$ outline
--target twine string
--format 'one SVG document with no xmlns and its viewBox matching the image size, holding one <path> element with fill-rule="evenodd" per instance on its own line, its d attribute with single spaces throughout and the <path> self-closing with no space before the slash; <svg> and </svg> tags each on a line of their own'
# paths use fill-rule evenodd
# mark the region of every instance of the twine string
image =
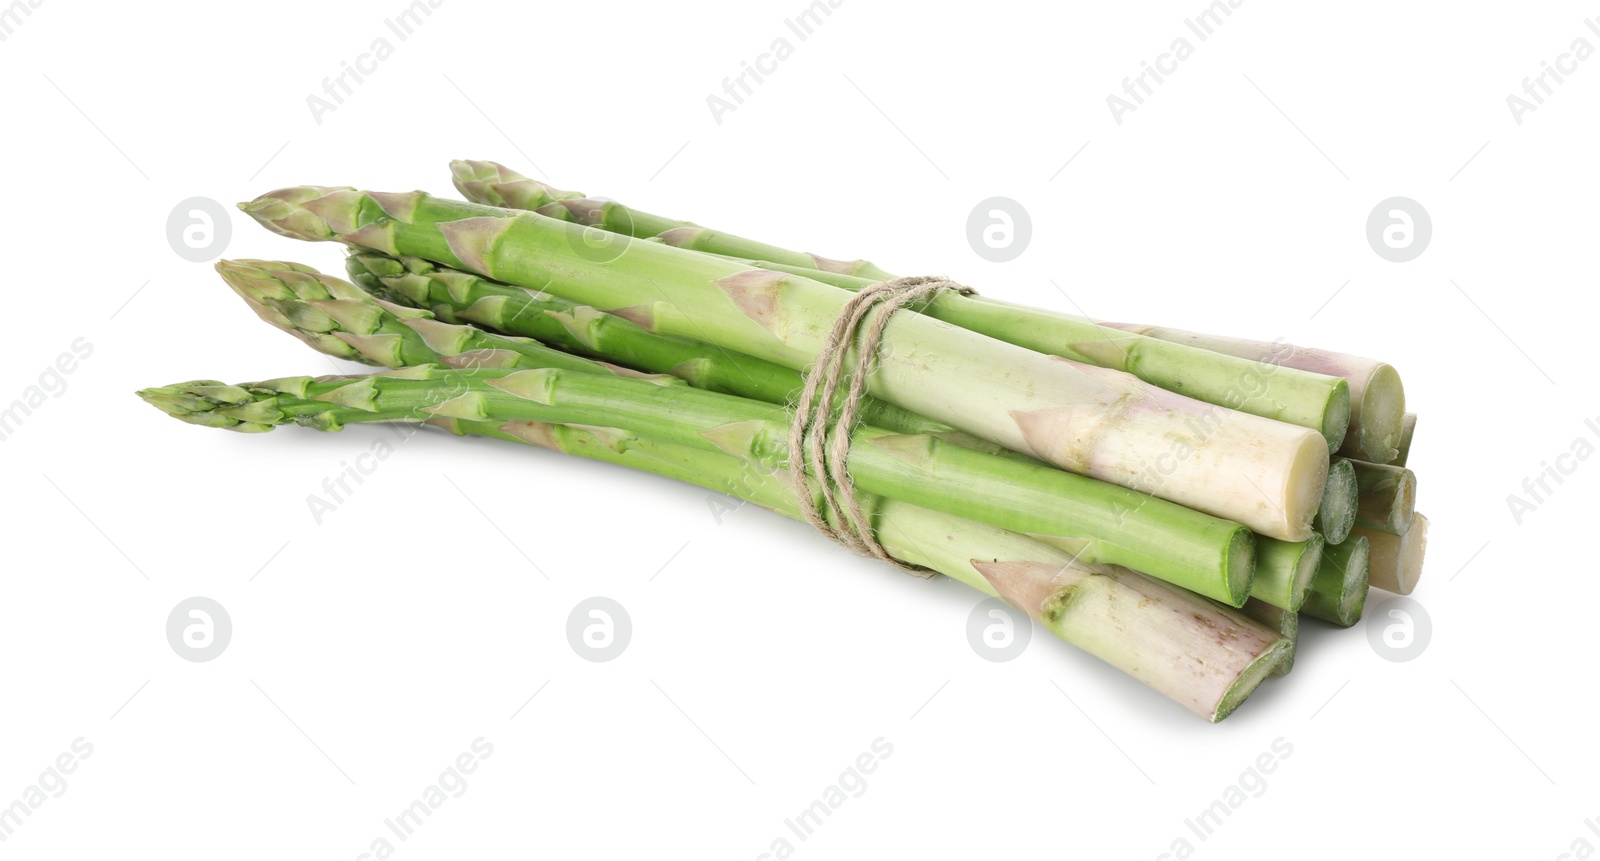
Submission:
<svg viewBox="0 0 1600 861">
<path fill-rule="evenodd" d="M 791 418 L 788 442 L 791 464 L 788 476 L 807 521 L 826 536 L 859 554 L 871 556 L 920 574 L 926 572 L 892 557 L 876 537 L 848 471 L 848 458 L 854 429 L 866 396 L 867 382 L 888 323 L 897 311 L 946 289 L 970 296 L 975 290 L 940 276 L 911 276 L 873 284 L 854 294 L 841 310 L 809 371 Z M 851 351 L 857 355 L 854 367 L 845 370 Z M 820 489 L 820 506 L 811 485 L 814 479 Z M 844 386 L 842 404 L 838 394 Z"/>
</svg>

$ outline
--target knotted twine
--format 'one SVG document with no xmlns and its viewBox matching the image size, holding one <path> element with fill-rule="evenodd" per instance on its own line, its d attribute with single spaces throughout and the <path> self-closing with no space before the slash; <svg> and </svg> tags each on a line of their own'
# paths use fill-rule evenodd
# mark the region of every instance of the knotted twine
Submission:
<svg viewBox="0 0 1600 861">
<path fill-rule="evenodd" d="M 859 291 L 844 305 L 809 371 L 791 418 L 788 439 L 791 466 L 788 474 L 796 497 L 808 522 L 829 538 L 859 554 L 871 556 L 920 575 L 927 572 L 892 557 L 878 540 L 865 514 L 847 467 L 852 434 L 866 391 L 866 381 L 888 322 L 899 309 L 947 289 L 969 296 L 977 291 L 941 276 L 913 276 L 875 283 Z M 811 486 L 811 474 L 816 476 L 823 500 L 817 505 Z M 844 366 L 853 346 L 858 359 L 848 375 Z M 840 384 L 846 384 L 845 397 L 834 415 Z M 875 311 L 879 311 L 863 329 L 863 321 Z"/>
</svg>

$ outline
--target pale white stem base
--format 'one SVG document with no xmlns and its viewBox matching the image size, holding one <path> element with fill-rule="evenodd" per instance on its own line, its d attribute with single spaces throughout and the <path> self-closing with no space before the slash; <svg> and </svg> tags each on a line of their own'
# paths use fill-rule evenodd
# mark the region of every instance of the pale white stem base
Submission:
<svg viewBox="0 0 1600 861">
<path fill-rule="evenodd" d="M 1321 503 L 1329 467 L 1326 440 L 1316 431 L 1204 403 L 1146 385 L 1130 374 L 1049 357 L 1056 374 L 1034 373 L 1028 383 L 1036 401 L 1053 405 L 1009 412 L 1015 426 L 999 442 L 1071 471 L 1119 484 L 1201 511 L 1247 525 L 1255 532 L 1285 541 L 1305 541 L 1312 533 L 1312 519 Z"/>
<path fill-rule="evenodd" d="M 1367 537 L 1369 544 L 1369 580 L 1370 586 L 1401 595 L 1409 595 L 1415 588 L 1420 577 L 1425 554 L 1429 521 L 1422 513 L 1415 513 L 1407 530 L 1399 535 L 1359 527 L 1352 532 Z"/>
</svg>

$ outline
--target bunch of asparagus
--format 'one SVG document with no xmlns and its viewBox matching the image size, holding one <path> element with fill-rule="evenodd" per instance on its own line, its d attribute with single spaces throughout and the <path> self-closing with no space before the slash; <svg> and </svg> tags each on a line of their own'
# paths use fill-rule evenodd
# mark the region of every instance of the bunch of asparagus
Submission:
<svg viewBox="0 0 1600 861">
<path fill-rule="evenodd" d="M 803 254 L 551 187 L 490 162 L 453 162 L 454 185 L 468 201 L 310 186 L 274 191 L 240 206 L 266 228 L 295 239 L 343 243 L 348 282 L 293 262 L 221 261 L 217 271 L 260 318 L 330 356 L 384 367 L 371 375 L 281 378 L 237 385 L 205 380 L 139 391 L 144 400 L 189 423 L 249 432 L 291 424 L 329 431 L 360 422 L 412 422 L 541 447 L 680 479 L 843 534 L 869 534 L 894 561 L 946 575 L 1016 606 L 1064 640 L 1087 650 L 1213 722 L 1227 716 L 1268 676 L 1289 671 L 1301 613 L 1347 627 L 1359 620 L 1369 585 L 1407 594 L 1419 576 L 1428 521 L 1414 511 L 1415 477 L 1404 465 L 1414 427 L 1397 373 L 1387 364 L 1340 354 L 1145 326 L 1102 323 L 949 290 L 884 319 L 880 345 L 849 355 L 861 368 L 860 421 L 849 430 L 842 476 L 820 469 L 791 448 L 792 406 L 854 291 L 897 277 L 869 263 Z M 857 500 L 849 510 L 820 504 L 834 492 Z"/>
</svg>

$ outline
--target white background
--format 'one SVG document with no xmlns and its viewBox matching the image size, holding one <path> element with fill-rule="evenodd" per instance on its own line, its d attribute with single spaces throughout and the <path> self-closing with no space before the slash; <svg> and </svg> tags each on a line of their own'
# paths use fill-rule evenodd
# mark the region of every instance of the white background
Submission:
<svg viewBox="0 0 1600 861">
<path fill-rule="evenodd" d="M 404 3 L 145 4 L 46 0 L 0 44 L 5 110 L 7 302 L 0 405 L 21 396 L 77 337 L 94 352 L 1 446 L 6 537 L 0 596 L 0 805 L 12 802 L 79 736 L 95 751 L 3 844 L 10 857 L 355 858 L 478 737 L 494 746 L 467 784 L 396 850 L 402 858 L 681 856 L 754 859 L 785 835 L 801 857 L 1004 856 L 1154 858 L 1187 836 L 1197 858 L 1279 857 L 1287 846 L 1321 855 L 1559 857 L 1600 813 L 1594 738 L 1594 526 L 1600 459 L 1590 459 L 1518 525 L 1505 500 L 1600 420 L 1593 366 L 1597 60 L 1588 60 L 1518 126 L 1504 100 L 1581 36 L 1593 3 L 1471 9 L 1438 3 L 1244 4 L 1204 43 L 1183 28 L 1202 2 L 1060 6 L 1009 1 L 948 6 L 847 0 L 803 43 L 784 27 L 803 2 L 489 4 L 447 0 L 403 43 L 384 28 Z M 1063 310 L 1310 344 L 1380 357 L 1400 368 L 1421 423 L 1413 463 L 1434 531 L 1419 600 L 1434 628 L 1422 657 L 1397 665 L 1374 653 L 1362 628 L 1308 630 L 1292 675 L 1271 682 L 1224 724 L 1211 726 L 1041 631 L 1015 662 L 981 661 L 963 633 L 978 594 L 853 558 L 797 524 L 751 509 L 715 518 L 706 492 L 540 451 L 425 432 L 406 442 L 319 527 L 305 500 L 382 432 L 230 434 L 177 424 L 135 399 L 134 388 L 202 377 L 236 381 L 330 370 L 330 362 L 256 321 L 204 264 L 184 261 L 167 244 L 166 219 L 178 201 L 198 195 L 227 203 L 303 182 L 448 193 L 450 158 L 494 158 L 565 187 L 836 257 L 867 255 L 893 271 L 946 273 L 994 295 Z M 1033 244 L 1013 263 L 986 264 L 966 244 L 965 222 L 976 201 L 1002 194 L 1032 213 Z M 592 594 L 622 602 L 635 628 L 629 650 L 610 664 L 580 661 L 565 640 L 567 612 Z M 1395 194 L 1417 199 L 1433 216 L 1433 242 L 1413 263 L 1380 260 L 1363 235 L 1373 205 Z M 195 594 L 221 601 L 235 626 L 228 650 L 207 664 L 179 660 L 164 638 L 168 611 Z M 783 828 L 880 736 L 894 752 L 807 842 Z M 1294 751 L 1207 841 L 1184 827 L 1280 738 Z M 338 250 L 274 237 L 235 212 L 226 257 L 291 258 L 338 272 Z M 1105 98 L 1185 34 L 1195 53 L 1119 126 Z M 719 125 L 705 99 L 782 35 L 795 52 Z M 319 125 L 305 99 L 382 35 L 395 51 Z"/>
</svg>

